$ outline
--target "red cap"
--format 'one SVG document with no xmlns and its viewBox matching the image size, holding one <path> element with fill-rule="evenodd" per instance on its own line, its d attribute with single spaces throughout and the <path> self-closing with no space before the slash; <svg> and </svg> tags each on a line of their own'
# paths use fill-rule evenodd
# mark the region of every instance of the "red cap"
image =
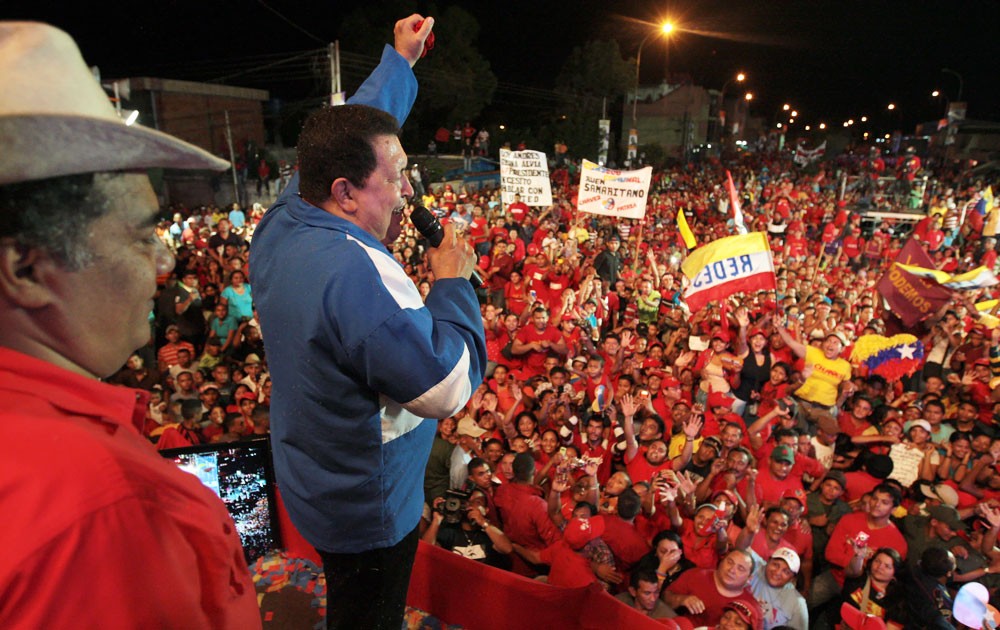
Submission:
<svg viewBox="0 0 1000 630">
<path fill-rule="evenodd" d="M 601 536 L 605 529 L 605 522 L 603 516 L 598 515 L 588 519 L 584 518 L 574 518 L 568 522 L 564 531 L 563 536 L 568 545 L 575 550 L 579 550 L 591 541 Z"/>
<path fill-rule="evenodd" d="M 661 386 L 663 388 L 678 388 L 681 386 L 681 382 L 675 377 L 671 376 L 667 376 L 662 379 Z"/>
<path fill-rule="evenodd" d="M 853 630 L 885 630 L 887 627 L 883 619 L 871 615 L 865 614 L 850 604 L 845 602 L 841 608 L 841 615 L 844 625 Z"/>
<path fill-rule="evenodd" d="M 713 409 L 717 407 L 721 407 L 730 408 L 735 401 L 735 399 L 722 392 L 710 392 L 707 397 L 708 408 Z"/>
<path fill-rule="evenodd" d="M 801 489 L 795 489 L 789 488 L 784 491 L 781 496 L 781 500 L 788 499 L 795 499 L 805 508 L 807 504 L 807 500 L 806 493 Z"/>
<path fill-rule="evenodd" d="M 532 243 L 527 246 L 526 251 L 528 255 L 538 255 L 540 250 L 537 244 Z"/>
<path fill-rule="evenodd" d="M 759 607 L 755 604 L 752 605 L 745 601 L 737 599 L 729 602 L 723 608 L 724 611 L 729 610 L 735 611 L 737 615 L 754 630 L 761 630 L 763 626 Z"/>
</svg>

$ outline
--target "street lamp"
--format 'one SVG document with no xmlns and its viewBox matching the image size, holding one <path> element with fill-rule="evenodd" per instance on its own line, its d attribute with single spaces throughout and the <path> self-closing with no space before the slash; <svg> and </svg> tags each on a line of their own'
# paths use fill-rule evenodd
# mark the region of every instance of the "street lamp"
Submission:
<svg viewBox="0 0 1000 630">
<path fill-rule="evenodd" d="M 717 139 L 721 144 L 725 135 L 725 95 L 727 87 L 734 81 L 741 83 L 746 80 L 746 75 L 742 72 L 738 72 L 737 74 L 724 82 L 720 91 L 718 105 L 717 107 L 718 111 L 719 125 L 718 130 L 719 134 Z"/>
<path fill-rule="evenodd" d="M 744 97 L 747 102 L 752 101 L 754 97 L 753 93 L 749 92 L 747 92 Z"/>
<path fill-rule="evenodd" d="M 959 87 L 956 102 L 961 102 L 964 83 L 962 76 L 957 72 L 951 69 L 947 68 L 942 68 L 941 71 L 942 73 L 946 73 L 954 75 L 959 81 Z"/>
<path fill-rule="evenodd" d="M 891 111 L 896 109 L 896 105 L 893 103 L 889 103 L 887 107 L 888 110 Z"/>
<path fill-rule="evenodd" d="M 636 105 L 638 98 L 638 92 L 640 76 L 640 67 L 642 50 L 644 45 L 652 36 L 658 32 L 667 37 L 674 29 L 674 25 L 669 22 L 664 22 L 657 31 L 650 32 L 641 41 L 638 48 L 636 58 L 636 66 L 634 88 L 634 94 L 632 118 L 633 128 L 636 128 Z"/>
<path fill-rule="evenodd" d="M 825 130 L 826 128 L 826 127 L 825 123 L 820 123 L 819 128 L 821 130 Z"/>
<path fill-rule="evenodd" d="M 789 111 L 791 108 L 791 106 L 787 103 L 782 106 L 782 110 L 785 111 Z"/>
</svg>

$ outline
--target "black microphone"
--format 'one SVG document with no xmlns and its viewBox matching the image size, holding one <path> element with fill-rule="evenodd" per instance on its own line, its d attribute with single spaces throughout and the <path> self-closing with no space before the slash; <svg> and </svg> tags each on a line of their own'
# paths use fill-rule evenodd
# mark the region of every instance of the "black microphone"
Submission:
<svg viewBox="0 0 1000 630">
<path fill-rule="evenodd" d="M 443 228 L 439 220 L 426 208 L 421 205 L 414 204 L 413 210 L 410 216 L 414 226 L 424 238 L 426 238 L 431 246 L 436 248 L 441 244 L 444 234 Z M 478 289 L 483 283 L 482 279 L 474 268 L 469 279 L 474 289 Z"/>
</svg>

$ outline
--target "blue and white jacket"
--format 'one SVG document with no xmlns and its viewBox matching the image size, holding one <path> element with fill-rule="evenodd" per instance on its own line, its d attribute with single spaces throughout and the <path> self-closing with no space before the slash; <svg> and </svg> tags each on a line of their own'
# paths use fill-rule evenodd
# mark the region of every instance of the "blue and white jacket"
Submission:
<svg viewBox="0 0 1000 630">
<path fill-rule="evenodd" d="M 461 409 L 481 381 L 486 362 L 485 343 L 478 302 L 467 279 L 439 279 L 423 304 L 416 288 L 384 246 L 364 230 L 301 199 L 296 175 L 256 229 L 251 247 L 250 268 L 273 383 L 271 425 L 276 477 L 293 522 L 310 544 L 329 553 L 355 553 L 394 545 L 417 526 L 423 506 L 422 481 L 436 427 L 434 419 L 449 416 Z M 408 63 L 387 45 L 379 66 L 349 102 L 377 107 L 404 121 L 416 96 L 416 82 Z"/>
</svg>

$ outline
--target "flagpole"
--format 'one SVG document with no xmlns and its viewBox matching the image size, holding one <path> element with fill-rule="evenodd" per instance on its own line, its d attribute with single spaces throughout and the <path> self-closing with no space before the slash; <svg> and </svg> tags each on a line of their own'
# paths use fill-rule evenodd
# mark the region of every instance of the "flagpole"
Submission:
<svg viewBox="0 0 1000 630">
<path fill-rule="evenodd" d="M 640 220 L 639 229 L 638 229 L 635 253 L 632 267 L 633 275 L 637 271 L 639 262 L 641 247 L 643 240 L 644 221 Z"/>
</svg>

